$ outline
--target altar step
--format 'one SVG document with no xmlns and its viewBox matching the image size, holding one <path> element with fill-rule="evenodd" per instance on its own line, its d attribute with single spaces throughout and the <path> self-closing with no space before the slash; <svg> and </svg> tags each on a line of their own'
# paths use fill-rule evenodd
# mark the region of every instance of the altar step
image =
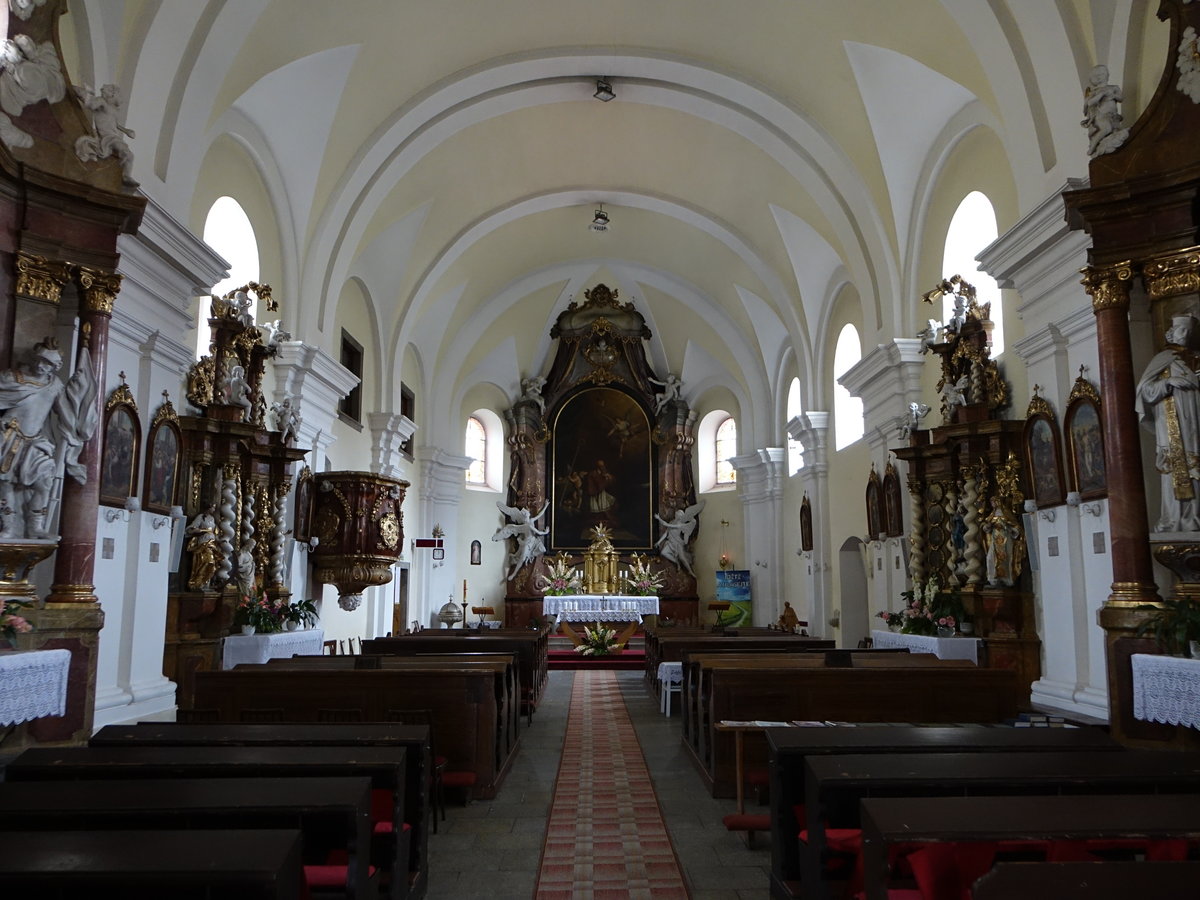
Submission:
<svg viewBox="0 0 1200 900">
<path fill-rule="evenodd" d="M 583 669 L 596 670 L 642 670 L 645 665 L 645 652 L 641 649 L 626 649 L 617 654 L 608 654 L 601 656 L 590 656 L 579 653 L 569 648 L 552 648 L 548 652 L 548 667 L 552 670 L 579 670 Z"/>
</svg>

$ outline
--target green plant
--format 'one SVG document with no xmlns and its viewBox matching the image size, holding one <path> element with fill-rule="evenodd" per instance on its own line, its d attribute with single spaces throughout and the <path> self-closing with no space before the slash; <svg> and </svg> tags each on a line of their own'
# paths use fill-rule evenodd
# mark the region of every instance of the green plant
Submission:
<svg viewBox="0 0 1200 900">
<path fill-rule="evenodd" d="M 282 617 L 284 621 L 291 622 L 303 627 L 310 627 L 315 624 L 318 619 L 315 603 L 312 599 L 302 599 L 282 608 Z"/>
<path fill-rule="evenodd" d="M 258 633 L 273 633 L 281 630 L 284 619 L 283 611 L 278 604 L 274 604 L 264 595 L 242 595 L 235 608 L 233 622 L 234 626 L 253 626 Z"/>
<path fill-rule="evenodd" d="M 955 587 L 942 589 L 937 578 L 933 577 L 923 588 L 919 583 L 915 583 L 913 589 L 901 593 L 906 605 L 900 614 L 902 623 L 902 633 L 930 635 L 936 634 L 938 627 L 958 628 L 967 618 L 961 596 Z M 893 620 L 886 618 L 890 626 Z"/>
<path fill-rule="evenodd" d="M 651 572 L 645 558 L 635 552 L 631 559 L 632 565 L 622 580 L 624 593 L 633 596 L 655 596 L 662 587 L 662 576 Z"/>
<path fill-rule="evenodd" d="M 616 641 L 616 631 L 610 628 L 603 627 L 597 622 L 595 628 L 590 628 L 585 626 L 583 642 L 574 648 L 575 652 L 585 655 L 599 656 L 618 651 L 620 648 Z"/>
<path fill-rule="evenodd" d="M 1153 613 L 1138 625 L 1135 635 L 1139 637 L 1151 634 L 1159 648 L 1166 653 L 1175 654 L 1183 653 L 1190 655 L 1189 642 L 1200 641 L 1200 602 L 1188 597 L 1166 598 L 1159 604 L 1146 604 L 1138 606 L 1138 610 L 1149 611 Z"/>
<path fill-rule="evenodd" d="M 581 579 L 579 573 L 571 567 L 565 554 L 560 554 L 549 567 L 549 574 L 540 576 L 542 583 L 541 589 L 544 595 L 551 596 L 563 596 L 581 593 Z"/>
</svg>

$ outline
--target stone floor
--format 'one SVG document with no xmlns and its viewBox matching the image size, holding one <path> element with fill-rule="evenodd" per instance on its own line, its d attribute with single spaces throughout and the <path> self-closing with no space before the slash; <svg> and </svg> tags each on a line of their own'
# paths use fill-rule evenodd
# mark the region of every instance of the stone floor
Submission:
<svg viewBox="0 0 1200 900">
<path fill-rule="evenodd" d="M 498 796 L 490 801 L 476 801 L 465 807 L 454 797 L 448 797 L 447 819 L 430 841 L 429 900 L 523 900 L 534 896 L 542 846 L 565 730 L 573 672 L 551 671 L 547 691 L 530 727 L 523 729 L 521 750 Z M 686 879 L 694 900 L 759 900 L 768 896 L 769 849 L 766 835 L 757 836 L 755 850 L 748 849 L 743 836 L 726 831 L 721 822 L 722 816 L 734 811 L 734 801 L 709 798 L 681 744 L 679 715 L 664 717 L 652 692 L 645 686 L 641 671 L 616 673 Z"/>
</svg>

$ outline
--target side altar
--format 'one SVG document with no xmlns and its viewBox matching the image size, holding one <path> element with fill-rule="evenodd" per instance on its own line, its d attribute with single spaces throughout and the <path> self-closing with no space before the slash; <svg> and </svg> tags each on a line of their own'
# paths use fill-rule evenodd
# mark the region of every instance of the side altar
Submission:
<svg viewBox="0 0 1200 900">
<path fill-rule="evenodd" d="M 549 374 L 523 378 L 520 397 L 504 415 L 511 467 L 506 504 L 498 504 L 506 518 L 492 540 L 508 542 L 504 620 L 508 627 L 525 627 L 551 613 L 542 598 L 570 592 L 553 575 L 582 570 L 583 594 L 621 594 L 636 563 L 653 581 L 658 611 L 675 619 L 696 619 L 698 596 L 691 554 L 704 502 L 697 502 L 692 463 L 696 415 L 682 395 L 682 384 L 674 373 L 659 377 L 647 361 L 646 344 L 652 333 L 632 302 L 618 302 L 618 292 L 598 283 L 559 315 L 549 335 L 558 342 Z"/>
</svg>

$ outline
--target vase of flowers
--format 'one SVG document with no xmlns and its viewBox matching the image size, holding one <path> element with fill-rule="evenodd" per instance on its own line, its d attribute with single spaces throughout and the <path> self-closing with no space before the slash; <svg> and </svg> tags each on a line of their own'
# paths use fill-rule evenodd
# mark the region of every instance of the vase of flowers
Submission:
<svg viewBox="0 0 1200 900">
<path fill-rule="evenodd" d="M 548 574 L 540 576 L 542 584 L 540 588 L 545 596 L 563 596 L 581 593 L 582 584 L 580 575 L 569 563 L 565 554 L 560 553 L 549 567 Z"/>
<path fill-rule="evenodd" d="M 623 578 L 622 589 L 626 595 L 635 596 L 655 596 L 662 587 L 662 576 L 651 572 L 644 556 L 634 553 L 631 558 L 631 566 Z"/>
<path fill-rule="evenodd" d="M 303 599 L 282 607 L 282 616 L 287 630 L 291 631 L 300 628 L 306 629 L 312 627 L 318 619 L 314 601 L 310 599 Z"/>
<path fill-rule="evenodd" d="M 877 613 L 877 617 L 881 618 L 889 630 L 895 632 L 899 632 L 904 623 L 904 615 L 900 612 L 892 612 L 884 610 Z"/>
<path fill-rule="evenodd" d="M 8 599 L 3 602 L 2 611 L 0 611 L 0 639 L 14 647 L 17 634 L 32 632 L 33 627 L 20 613 L 30 605 L 28 601 L 13 599 Z"/>
<path fill-rule="evenodd" d="M 283 627 L 284 616 L 281 602 L 273 603 L 263 594 L 244 595 L 239 598 L 234 611 L 233 626 L 244 629 L 248 627 L 254 629 L 248 633 L 273 633 L 281 631 Z"/>
<path fill-rule="evenodd" d="M 919 583 L 915 583 L 912 590 L 901 593 L 906 605 L 900 614 L 902 618 L 901 633 L 928 635 L 952 636 L 960 623 L 965 620 L 965 609 L 957 588 L 943 589 L 935 576 L 923 586 Z"/>
<path fill-rule="evenodd" d="M 616 631 L 610 628 L 602 627 L 598 621 L 593 629 L 585 626 L 583 640 L 574 650 L 582 655 L 601 656 L 620 651 L 621 647 L 616 641 Z"/>
</svg>

